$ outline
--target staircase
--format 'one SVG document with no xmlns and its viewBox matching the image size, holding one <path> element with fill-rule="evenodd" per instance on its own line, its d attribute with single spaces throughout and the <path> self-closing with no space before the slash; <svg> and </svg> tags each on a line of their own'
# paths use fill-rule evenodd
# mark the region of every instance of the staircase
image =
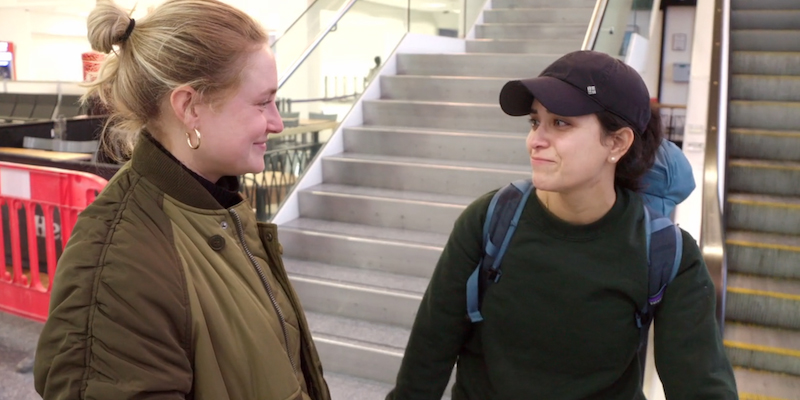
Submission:
<svg viewBox="0 0 800 400">
<path fill-rule="evenodd" d="M 457 215 L 478 196 L 514 180 L 531 176 L 524 140 L 529 128 L 526 118 L 511 118 L 502 113 L 497 103 L 500 88 L 508 79 L 534 76 L 561 55 L 580 48 L 596 0 L 561 0 L 556 6 L 551 0 L 493 0 L 493 9 L 484 13 L 485 23 L 475 28 L 478 39 L 468 41 L 466 54 L 398 54 L 398 76 L 385 76 L 380 79 L 382 99 L 363 103 L 364 126 L 344 129 L 344 153 L 323 158 L 323 184 L 298 192 L 300 218 L 280 226 L 286 268 L 303 303 L 335 400 L 383 399 L 393 385 L 419 303 Z"/>
<path fill-rule="evenodd" d="M 741 400 L 770 399 L 800 400 L 800 0 L 732 0 L 731 37 L 728 165 L 727 226 L 728 274 L 725 345 L 735 369 Z"/>
</svg>

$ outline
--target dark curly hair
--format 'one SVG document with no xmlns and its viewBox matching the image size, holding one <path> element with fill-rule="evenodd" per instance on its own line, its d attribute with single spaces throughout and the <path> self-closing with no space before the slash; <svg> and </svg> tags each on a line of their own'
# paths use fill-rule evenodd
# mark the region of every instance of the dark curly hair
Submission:
<svg viewBox="0 0 800 400">
<path fill-rule="evenodd" d="M 641 178 L 653 165 L 657 151 L 663 137 L 663 130 L 660 115 L 657 109 L 651 109 L 651 117 L 644 132 L 637 132 L 630 124 L 620 117 L 608 111 L 601 111 L 596 114 L 606 137 L 610 136 L 619 129 L 628 127 L 634 130 L 634 140 L 630 148 L 617 164 L 615 175 L 615 185 L 624 188 L 634 191 L 641 191 Z"/>
</svg>

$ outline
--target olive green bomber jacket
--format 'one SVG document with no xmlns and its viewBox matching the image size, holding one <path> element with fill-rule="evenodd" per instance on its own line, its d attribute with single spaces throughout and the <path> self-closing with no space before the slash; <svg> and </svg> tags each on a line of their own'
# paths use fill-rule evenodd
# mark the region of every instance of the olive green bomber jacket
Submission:
<svg viewBox="0 0 800 400">
<path fill-rule="evenodd" d="M 95 201 L 81 215 L 62 256 L 54 280 L 49 317 L 39 340 L 34 371 L 36 390 L 46 399 L 157 399 L 270 400 L 299 399 L 328 400 L 330 396 L 315 347 L 299 301 L 282 265 L 276 225 L 259 223 L 246 201 L 230 209 L 223 209 L 202 185 L 151 141 L 142 138 L 137 145 L 130 163 L 121 169 Z M 284 315 L 280 319 L 273 300 Z M 265 287 L 260 272 L 270 284 Z"/>
</svg>

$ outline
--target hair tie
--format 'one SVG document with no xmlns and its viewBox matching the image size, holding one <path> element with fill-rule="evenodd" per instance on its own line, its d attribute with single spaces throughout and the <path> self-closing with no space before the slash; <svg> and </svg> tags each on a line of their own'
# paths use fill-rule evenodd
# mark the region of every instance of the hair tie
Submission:
<svg viewBox="0 0 800 400">
<path fill-rule="evenodd" d="M 125 42 L 130 36 L 135 26 L 135 21 L 132 17 L 126 30 L 119 40 L 121 42 Z"/>
</svg>

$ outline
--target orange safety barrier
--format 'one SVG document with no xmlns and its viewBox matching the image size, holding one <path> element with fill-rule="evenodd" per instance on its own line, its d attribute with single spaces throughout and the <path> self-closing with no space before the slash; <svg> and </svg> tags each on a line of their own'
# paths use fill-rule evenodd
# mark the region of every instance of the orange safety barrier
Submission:
<svg viewBox="0 0 800 400">
<path fill-rule="evenodd" d="M 66 243 L 77 220 L 78 214 L 90 204 L 107 183 L 105 179 L 88 173 L 20 164 L 0 162 L 0 224 L 3 228 L 0 232 L 0 258 L 6 266 L 0 269 L 0 311 L 44 322 L 48 315 L 50 292 L 58 255 Z"/>
</svg>

